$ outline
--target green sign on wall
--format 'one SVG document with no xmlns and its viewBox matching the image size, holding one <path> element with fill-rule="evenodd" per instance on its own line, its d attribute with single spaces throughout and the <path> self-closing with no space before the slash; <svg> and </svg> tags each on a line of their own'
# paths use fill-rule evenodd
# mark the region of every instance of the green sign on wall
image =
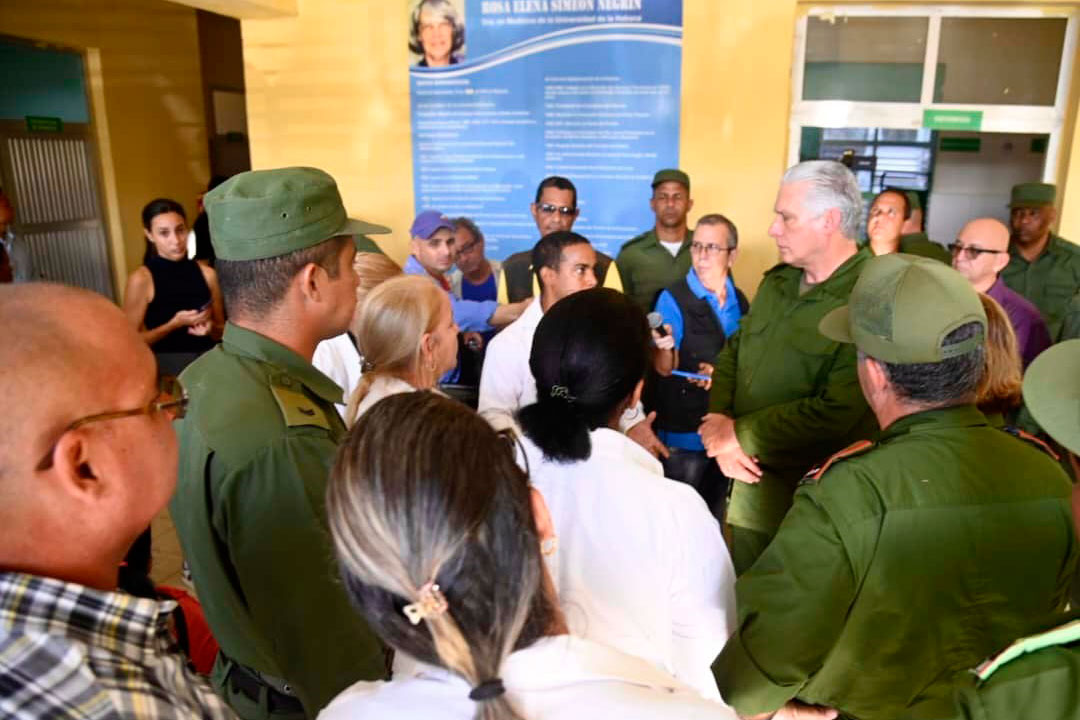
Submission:
<svg viewBox="0 0 1080 720">
<path fill-rule="evenodd" d="M 61 118 L 55 117 L 31 116 L 25 116 L 26 125 L 29 132 L 61 133 L 63 129 L 63 123 Z"/>
<path fill-rule="evenodd" d="M 979 111 L 947 110 L 925 109 L 923 115 L 922 127 L 935 130 L 980 131 L 981 127 L 983 112 Z"/>
</svg>

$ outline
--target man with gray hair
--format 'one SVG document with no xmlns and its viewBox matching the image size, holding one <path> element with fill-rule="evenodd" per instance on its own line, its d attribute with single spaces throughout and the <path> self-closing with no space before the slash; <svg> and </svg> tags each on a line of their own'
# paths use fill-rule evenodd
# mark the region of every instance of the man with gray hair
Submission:
<svg viewBox="0 0 1080 720">
<path fill-rule="evenodd" d="M 724 700 L 742 717 L 773 712 L 792 699 L 834 708 L 845 718 L 950 717 L 952 681 L 1016 638 L 1062 623 L 1077 559 L 1068 477 L 1039 441 L 1024 441 L 994 428 L 973 404 L 984 364 L 985 311 L 966 278 L 935 260 L 891 253 L 867 261 L 846 305 L 827 314 L 818 326 L 825 337 L 858 350 L 858 383 L 882 429 L 875 442 L 861 441 L 835 454 L 801 482 L 789 512 L 770 545 L 736 585 L 738 628 L 713 665 Z M 1046 717 L 1041 713 L 1016 711 L 1010 717 Z"/>
<path fill-rule="evenodd" d="M 861 195 L 854 177 L 840 162 L 811 160 L 790 168 L 783 178 L 774 207 L 775 216 L 769 231 L 778 246 L 781 262 L 766 273 L 746 316 L 715 361 L 709 409 L 699 430 L 708 455 L 715 458 L 724 474 L 735 480 L 726 515 L 731 550 L 737 574 L 745 572 L 767 546 L 791 505 L 796 482 L 817 462 L 854 441 L 871 437 L 877 427 L 858 386 L 854 348 L 821 336 L 816 327 L 822 316 L 845 303 L 870 253 L 855 244 L 861 212 Z"/>
</svg>

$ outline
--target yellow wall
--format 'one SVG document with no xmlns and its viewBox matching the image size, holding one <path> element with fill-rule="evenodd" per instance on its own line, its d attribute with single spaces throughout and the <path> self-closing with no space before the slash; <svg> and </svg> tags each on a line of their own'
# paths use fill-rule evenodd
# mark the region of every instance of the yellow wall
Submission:
<svg viewBox="0 0 1080 720">
<path fill-rule="evenodd" d="M 86 50 L 90 94 L 98 145 L 102 155 L 103 195 L 118 297 L 128 273 L 141 262 L 144 245 L 140 216 L 142 206 L 154 197 L 168 196 L 182 203 L 194 221 L 197 197 L 208 180 L 208 162 L 195 10 L 162 0 L 0 0 L 0 33 Z"/>
</svg>

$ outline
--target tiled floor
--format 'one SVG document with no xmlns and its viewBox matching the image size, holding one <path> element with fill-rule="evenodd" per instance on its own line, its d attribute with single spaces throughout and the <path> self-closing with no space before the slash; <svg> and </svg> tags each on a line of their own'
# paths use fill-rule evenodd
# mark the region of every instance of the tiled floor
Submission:
<svg viewBox="0 0 1080 720">
<path fill-rule="evenodd" d="M 166 507 L 152 521 L 152 559 L 151 578 L 157 584 L 161 584 L 182 587 L 191 591 L 182 583 L 182 569 L 183 557 L 174 526 Z"/>
</svg>

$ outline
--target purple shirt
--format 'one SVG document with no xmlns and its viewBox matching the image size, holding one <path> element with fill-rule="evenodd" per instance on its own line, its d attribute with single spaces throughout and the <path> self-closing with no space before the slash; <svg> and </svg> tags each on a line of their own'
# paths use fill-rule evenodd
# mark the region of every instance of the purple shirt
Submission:
<svg viewBox="0 0 1080 720">
<path fill-rule="evenodd" d="M 1048 328 L 1036 306 L 1019 294 L 1009 288 L 999 277 L 986 293 L 1000 304 L 1008 316 L 1016 334 L 1023 367 L 1026 368 L 1035 357 L 1051 345 Z"/>
</svg>

